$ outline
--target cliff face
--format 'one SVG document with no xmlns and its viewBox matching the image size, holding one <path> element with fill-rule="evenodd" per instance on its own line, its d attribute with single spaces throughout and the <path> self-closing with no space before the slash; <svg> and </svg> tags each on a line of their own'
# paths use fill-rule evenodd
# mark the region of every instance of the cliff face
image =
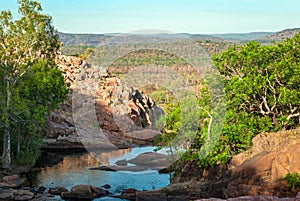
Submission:
<svg viewBox="0 0 300 201">
<path fill-rule="evenodd" d="M 77 57 L 60 55 L 56 60 L 56 64 L 63 73 L 69 93 L 65 102 L 61 104 L 59 109 L 52 113 L 47 122 L 47 130 L 44 148 L 53 148 L 57 149 L 64 148 L 111 148 L 112 146 L 121 147 L 132 147 L 138 145 L 143 145 L 151 143 L 159 132 L 155 128 L 155 122 L 164 112 L 161 108 L 157 107 L 150 97 L 135 89 L 125 86 L 120 79 L 112 75 L 105 69 L 101 67 L 91 65 Z"/>
</svg>

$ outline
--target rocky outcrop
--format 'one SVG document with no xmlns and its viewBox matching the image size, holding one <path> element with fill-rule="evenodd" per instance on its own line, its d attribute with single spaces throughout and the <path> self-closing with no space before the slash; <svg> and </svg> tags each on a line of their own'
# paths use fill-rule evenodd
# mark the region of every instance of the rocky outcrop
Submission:
<svg viewBox="0 0 300 201">
<path fill-rule="evenodd" d="M 248 152 L 239 154 L 233 158 L 230 165 L 231 174 L 235 176 L 237 179 L 230 182 L 224 192 L 227 197 L 234 197 L 244 195 L 273 195 L 280 196 L 291 195 L 284 179 L 287 173 L 300 172 L 300 160 L 298 150 L 300 150 L 300 129 L 297 130 L 285 131 L 274 133 L 263 133 L 257 136 L 253 140 L 253 147 Z"/>
<path fill-rule="evenodd" d="M 160 116 L 164 114 L 163 110 L 155 105 L 151 98 L 145 95 L 141 92 L 135 89 L 125 86 L 120 79 L 110 74 L 105 68 L 91 65 L 77 57 L 60 55 L 56 60 L 58 67 L 63 73 L 69 93 L 66 101 L 60 105 L 59 109 L 52 113 L 47 122 L 47 130 L 44 147 L 49 149 L 72 148 L 111 148 L 115 146 L 122 148 L 148 144 L 153 141 L 159 132 L 155 127 L 155 122 Z"/>
<path fill-rule="evenodd" d="M 234 198 L 230 198 L 225 200 L 223 199 L 214 198 L 206 199 L 200 199 L 195 201 L 199 201 L 232 201 L 299 201 L 300 199 L 300 192 L 299 192 L 296 197 L 290 198 L 279 198 L 275 196 L 263 196 L 265 195 L 259 196 L 246 196 Z"/>
<path fill-rule="evenodd" d="M 137 201 L 152 196 L 154 201 L 156 197 L 163 197 L 163 200 L 171 200 L 180 197 L 180 200 L 192 200 L 204 198 L 216 198 L 232 200 L 286 200 L 278 198 L 286 197 L 290 197 L 295 200 L 297 192 L 293 191 L 287 187 L 287 184 L 284 178 L 287 173 L 300 172 L 300 162 L 298 150 L 300 150 L 300 129 L 285 131 L 274 133 L 263 133 L 256 136 L 253 140 L 253 147 L 249 150 L 233 157 L 229 165 L 223 166 L 218 166 L 207 170 L 198 168 L 196 161 L 192 162 L 184 163 L 178 166 L 181 171 L 173 180 L 170 186 L 166 188 L 148 192 L 141 192 L 137 193 Z M 242 197 L 240 199 L 230 199 L 230 198 Z M 243 197 L 244 196 L 252 196 L 250 197 Z"/>
<path fill-rule="evenodd" d="M 0 200 L 8 200 L 23 201 L 32 200 L 35 196 L 33 192 L 32 192 L 28 189 L 17 189 L 19 190 L 13 189 L 0 189 Z"/>
<path fill-rule="evenodd" d="M 39 193 L 30 188 L 24 187 L 21 188 L 21 186 L 23 182 L 21 178 L 17 175 L 8 175 L 10 176 L 5 176 L 3 177 L 1 182 L 0 183 L 0 200 L 9 200 L 24 201 L 31 200 L 36 197 L 37 197 L 38 194 Z"/>
</svg>

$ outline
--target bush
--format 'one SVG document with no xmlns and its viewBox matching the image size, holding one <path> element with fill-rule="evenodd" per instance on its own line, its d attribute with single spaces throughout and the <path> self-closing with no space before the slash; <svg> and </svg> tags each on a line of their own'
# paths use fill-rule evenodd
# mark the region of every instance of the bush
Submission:
<svg viewBox="0 0 300 201">
<path fill-rule="evenodd" d="M 299 189 L 300 187 L 300 174 L 296 173 L 288 173 L 285 177 L 286 182 L 287 180 L 287 185 L 292 191 L 296 191 L 298 187 Z"/>
</svg>

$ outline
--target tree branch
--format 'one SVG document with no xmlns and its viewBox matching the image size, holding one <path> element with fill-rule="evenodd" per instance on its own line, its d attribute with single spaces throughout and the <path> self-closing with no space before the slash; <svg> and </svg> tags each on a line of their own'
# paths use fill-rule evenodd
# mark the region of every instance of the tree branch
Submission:
<svg viewBox="0 0 300 201">
<path fill-rule="evenodd" d="M 211 135 L 210 137 L 211 133 L 211 128 L 213 120 L 213 116 L 205 109 L 202 107 L 198 107 L 207 113 L 210 118 L 210 119 L 208 127 L 207 138 L 208 140 L 211 139 Z"/>
<path fill-rule="evenodd" d="M 299 113 L 291 114 L 287 117 L 288 120 L 294 117 L 296 117 L 300 116 L 300 111 Z"/>
</svg>

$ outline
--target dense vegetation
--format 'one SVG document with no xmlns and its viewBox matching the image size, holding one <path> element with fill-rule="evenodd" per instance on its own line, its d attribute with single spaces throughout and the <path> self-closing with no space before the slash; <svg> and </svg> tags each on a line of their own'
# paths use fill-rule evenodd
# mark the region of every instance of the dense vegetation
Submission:
<svg viewBox="0 0 300 201">
<path fill-rule="evenodd" d="M 211 112 L 213 108 L 210 103 L 210 95 L 207 91 L 208 87 L 203 83 L 202 93 L 199 97 L 199 108 L 204 108 L 199 110 L 200 123 L 196 138 L 191 148 L 185 156 L 185 159 L 197 160 L 199 165 L 203 167 L 207 167 L 228 162 L 232 156 L 245 150 L 251 146 L 251 141 L 254 136 L 261 132 L 274 131 L 285 129 L 290 129 L 298 127 L 300 123 L 300 93 L 299 89 L 300 83 L 300 34 L 297 34 L 295 37 L 269 46 L 261 45 L 256 42 L 250 42 L 245 45 L 237 46 L 232 46 L 221 53 L 213 56 L 213 64 L 219 71 L 224 80 L 227 103 L 226 119 L 220 136 L 213 149 L 203 158 L 203 152 L 200 151 L 207 137 L 210 121 L 215 115 Z M 170 137 L 170 132 L 165 132 L 171 130 L 177 133 L 180 128 L 180 104 L 172 104 L 167 105 L 167 114 L 164 134 L 163 138 L 166 143 Z"/>
<path fill-rule="evenodd" d="M 42 9 L 40 3 L 30 0 L 19 0 L 19 14 L 22 16 L 17 20 L 13 20 L 11 12 L 7 11 L 2 11 L 0 15 L 0 91 L 1 95 L 0 104 L 0 132 L 3 137 L 1 142 L 4 146 L 0 148 L 3 152 L 2 161 L 2 168 L 9 170 L 11 167 L 11 158 L 16 159 L 20 162 L 25 163 L 34 163 L 39 154 L 41 135 L 45 121 L 51 110 L 57 108 L 59 102 L 63 101 L 67 92 L 62 74 L 56 67 L 54 60 L 56 54 L 60 46 L 60 43 L 51 24 L 51 17 L 41 13 Z"/>
</svg>

